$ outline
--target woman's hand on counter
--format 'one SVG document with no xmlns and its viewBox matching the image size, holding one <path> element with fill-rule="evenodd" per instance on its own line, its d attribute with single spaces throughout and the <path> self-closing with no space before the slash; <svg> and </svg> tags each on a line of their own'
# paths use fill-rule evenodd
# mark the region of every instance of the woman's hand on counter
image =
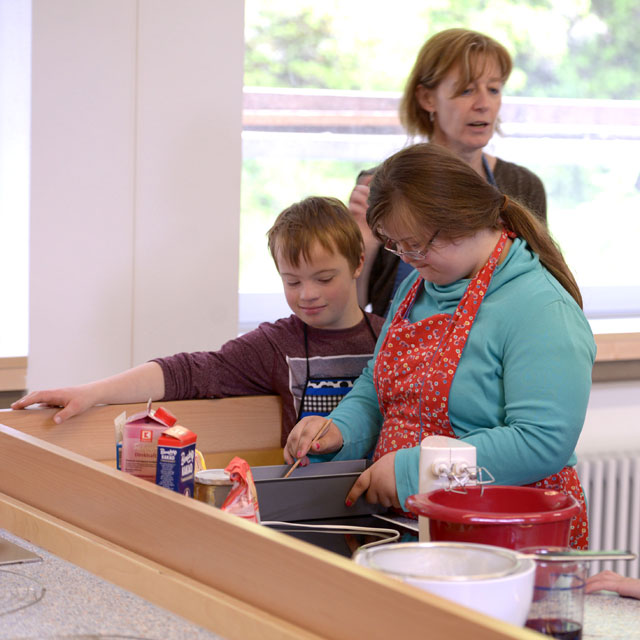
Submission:
<svg viewBox="0 0 640 640">
<path fill-rule="evenodd" d="M 627 596 L 640 599 L 640 579 L 623 576 L 612 571 L 606 570 L 588 578 L 586 585 L 586 593 L 591 593 L 602 590 L 612 591 L 616 592 L 622 596 Z"/>
<path fill-rule="evenodd" d="M 332 453 L 339 450 L 343 444 L 343 440 L 341 432 L 333 422 L 329 422 L 324 434 L 313 444 L 313 448 L 310 452 L 311 442 L 328 420 L 324 417 L 318 416 L 308 416 L 298 422 L 289 435 L 284 450 L 284 458 L 286 463 L 291 464 L 301 457 L 301 466 L 305 466 L 309 463 L 307 453 L 318 454 Z"/>
<path fill-rule="evenodd" d="M 383 456 L 360 475 L 352 487 L 345 501 L 346 506 L 351 506 L 364 492 L 366 501 L 370 503 L 378 503 L 386 507 L 392 507 L 401 508 L 397 493 L 395 475 L 395 458 L 396 452 L 391 452 Z"/>
</svg>

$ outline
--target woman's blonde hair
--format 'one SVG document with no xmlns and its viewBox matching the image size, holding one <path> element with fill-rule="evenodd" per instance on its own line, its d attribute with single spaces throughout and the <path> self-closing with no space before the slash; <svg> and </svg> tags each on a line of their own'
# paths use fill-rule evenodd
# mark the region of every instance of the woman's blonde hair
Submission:
<svg viewBox="0 0 640 640">
<path fill-rule="evenodd" d="M 434 131 L 434 122 L 429 118 L 430 114 L 421 107 L 416 97 L 416 88 L 421 85 L 428 89 L 435 89 L 454 66 L 459 67 L 460 76 L 453 96 L 460 95 L 469 84 L 482 75 L 487 64 L 491 62 L 497 63 L 500 73 L 500 79 L 505 84 L 512 70 L 512 59 L 505 47 L 490 37 L 475 31 L 458 28 L 454 28 L 439 32 L 427 40 L 420 51 L 405 85 L 404 92 L 399 108 L 399 119 L 409 135 L 431 137 Z"/>
<path fill-rule="evenodd" d="M 367 222 L 377 238 L 384 241 L 385 237 L 381 230 L 391 221 L 399 221 L 417 238 L 425 238 L 437 229 L 439 237 L 453 240 L 471 236 L 481 230 L 506 228 L 520 236 L 539 257 L 541 262 L 582 308 L 582 298 L 577 284 L 560 251 L 543 222 L 522 204 L 504 195 L 485 180 L 465 162 L 443 147 L 429 143 L 421 143 L 406 148 L 389 157 L 376 171 L 370 186 Z"/>
<path fill-rule="evenodd" d="M 280 213 L 267 235 L 269 248 L 277 268 L 279 269 L 277 259 L 278 253 L 295 267 L 299 266 L 301 257 L 309 263 L 313 246 L 316 241 L 329 252 L 338 253 L 344 256 L 353 272 L 359 267 L 364 248 L 363 238 L 357 223 L 345 205 L 337 198 L 312 196 L 290 206 Z"/>
</svg>

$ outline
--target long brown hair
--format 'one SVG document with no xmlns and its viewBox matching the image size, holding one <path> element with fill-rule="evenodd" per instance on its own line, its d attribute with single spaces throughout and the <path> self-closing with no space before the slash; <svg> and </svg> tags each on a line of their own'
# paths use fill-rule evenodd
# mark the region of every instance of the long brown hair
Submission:
<svg viewBox="0 0 640 640">
<path fill-rule="evenodd" d="M 389 157 L 376 171 L 370 186 L 367 222 L 378 239 L 385 240 L 381 230 L 390 219 L 399 220 L 418 238 L 425 237 L 426 231 L 439 230 L 439 236 L 453 240 L 471 236 L 484 229 L 509 229 L 524 239 L 543 264 L 582 308 L 582 299 L 578 286 L 557 245 L 542 222 L 525 206 L 501 193 L 466 163 L 444 147 L 429 143 L 421 143 L 406 148 Z"/>
<path fill-rule="evenodd" d="M 439 32 L 428 39 L 422 47 L 406 82 L 402 99 L 399 108 L 399 119 L 406 130 L 411 136 L 421 135 L 430 138 L 434 130 L 434 125 L 426 111 L 420 105 L 416 97 L 416 88 L 421 85 L 428 89 L 435 89 L 450 70 L 455 66 L 459 67 L 460 75 L 454 95 L 460 95 L 468 85 L 483 74 L 486 65 L 491 62 L 495 62 L 500 70 L 502 84 L 506 82 L 512 70 L 512 58 L 504 46 L 490 37 L 478 32 L 460 28 L 453 28 Z"/>
</svg>

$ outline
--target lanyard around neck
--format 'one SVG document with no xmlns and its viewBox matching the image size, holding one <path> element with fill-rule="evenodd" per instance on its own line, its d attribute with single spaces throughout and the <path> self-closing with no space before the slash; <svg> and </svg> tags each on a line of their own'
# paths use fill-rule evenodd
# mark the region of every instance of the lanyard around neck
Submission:
<svg viewBox="0 0 640 640">
<path fill-rule="evenodd" d="M 310 375 L 309 355 L 308 344 L 308 326 L 303 322 L 303 329 L 305 352 L 306 366 L 306 370 L 307 380 L 309 379 Z M 370 333 L 372 337 L 374 346 L 374 351 L 378 336 L 374 330 L 367 314 L 363 309 L 362 311 L 364 320 Z"/>
<path fill-rule="evenodd" d="M 487 181 L 492 185 L 497 187 L 497 182 L 496 184 L 495 178 L 485 155 L 486 154 L 482 154 L 482 162 L 485 173 L 487 177 Z"/>
</svg>

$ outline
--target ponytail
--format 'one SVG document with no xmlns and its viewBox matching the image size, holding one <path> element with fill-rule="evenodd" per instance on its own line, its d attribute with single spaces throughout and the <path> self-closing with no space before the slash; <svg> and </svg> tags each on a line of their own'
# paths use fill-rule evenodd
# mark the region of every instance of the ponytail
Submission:
<svg viewBox="0 0 640 640">
<path fill-rule="evenodd" d="M 567 264 L 557 244 L 553 239 L 544 223 L 525 207 L 516 201 L 504 196 L 503 204 L 500 209 L 500 215 L 506 228 L 514 232 L 525 240 L 533 252 L 537 254 L 542 264 L 560 283 L 582 309 L 583 305 L 582 297 L 577 283 Z"/>
<path fill-rule="evenodd" d="M 391 156 L 378 167 L 370 184 L 369 203 L 366 221 L 376 237 L 382 239 L 380 230 L 384 225 L 385 219 L 392 215 L 404 218 L 403 222 L 419 237 L 421 229 L 440 230 L 443 236 L 452 239 L 468 237 L 483 229 L 500 229 L 504 227 L 522 237 L 538 256 L 542 265 L 554 276 L 582 309 L 582 299 L 578 286 L 557 245 L 551 237 L 545 224 L 523 205 L 503 194 L 483 178 L 468 164 L 444 147 L 429 143 L 421 143 L 406 148 Z"/>
</svg>

